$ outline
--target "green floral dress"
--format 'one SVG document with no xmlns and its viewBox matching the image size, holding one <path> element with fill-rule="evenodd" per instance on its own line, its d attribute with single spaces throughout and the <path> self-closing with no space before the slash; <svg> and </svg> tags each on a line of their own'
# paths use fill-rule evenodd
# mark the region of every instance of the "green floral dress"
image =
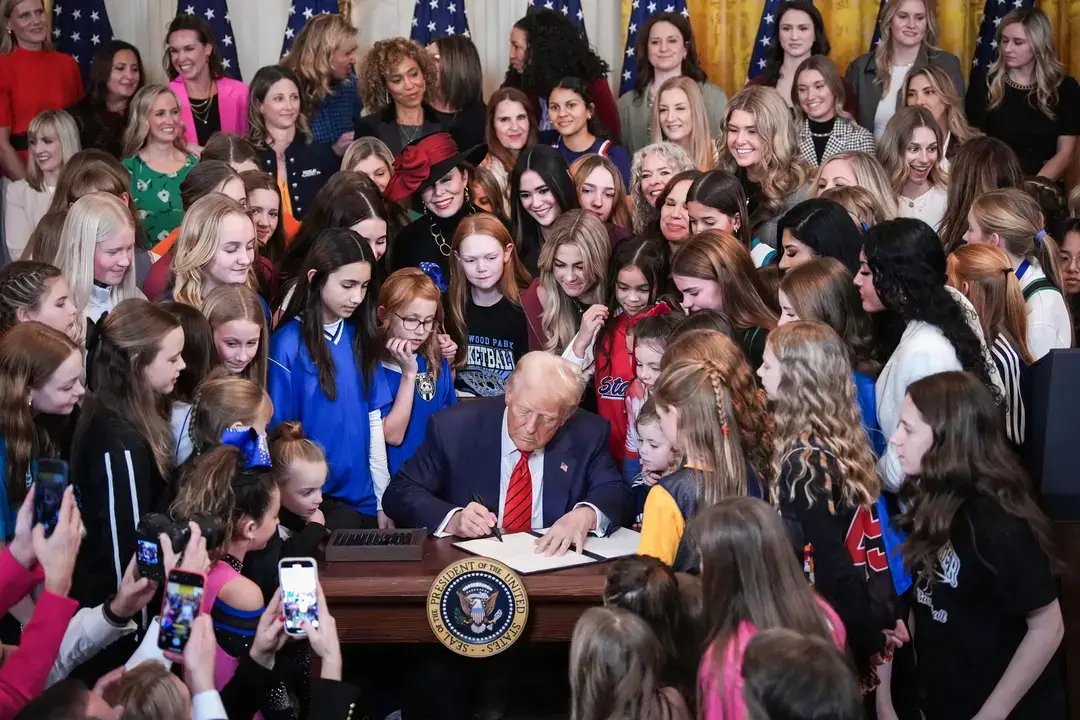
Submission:
<svg viewBox="0 0 1080 720">
<path fill-rule="evenodd" d="M 167 237 L 176 228 L 181 224 L 183 213 L 180 191 L 180 184 L 198 160 L 194 155 L 188 155 L 184 164 L 178 171 L 170 173 L 160 173 L 152 169 L 138 154 L 123 160 L 122 163 L 131 175 L 131 194 L 140 218 L 143 234 L 141 244 L 144 249 L 148 249 Z"/>
</svg>

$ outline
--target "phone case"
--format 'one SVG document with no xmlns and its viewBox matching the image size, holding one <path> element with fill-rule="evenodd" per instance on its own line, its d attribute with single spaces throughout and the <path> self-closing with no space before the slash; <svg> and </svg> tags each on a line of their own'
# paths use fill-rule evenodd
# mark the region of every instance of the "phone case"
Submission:
<svg viewBox="0 0 1080 720">
<path fill-rule="evenodd" d="M 281 568 L 289 564 L 299 563 L 310 564 L 315 575 L 316 587 L 318 583 L 318 563 L 314 558 L 308 557 L 293 557 L 289 558 L 282 558 L 278 563 L 279 585 L 283 594 L 286 591 L 281 582 Z M 306 634 L 301 630 L 290 630 L 286 624 L 284 630 L 287 635 L 294 637 L 304 637 Z M 283 595 L 282 599 L 283 605 L 283 616 L 285 613 L 284 602 L 285 600 Z"/>
</svg>

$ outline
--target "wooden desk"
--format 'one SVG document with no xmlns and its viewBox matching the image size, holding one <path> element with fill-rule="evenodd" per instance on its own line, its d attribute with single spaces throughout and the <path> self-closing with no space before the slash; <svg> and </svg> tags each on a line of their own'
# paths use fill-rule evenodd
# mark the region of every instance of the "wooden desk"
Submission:
<svg viewBox="0 0 1080 720">
<path fill-rule="evenodd" d="M 340 639 L 346 643 L 437 643 L 425 613 L 427 594 L 436 576 L 452 562 L 473 556 L 453 547 L 454 538 L 430 539 L 426 541 L 423 561 L 408 563 L 327 563 L 320 571 L 320 580 L 336 622 Z M 601 604 L 608 563 L 595 563 L 553 572 L 522 576 L 529 598 L 529 618 L 522 642 L 569 642 L 577 620 L 586 609 Z"/>
</svg>

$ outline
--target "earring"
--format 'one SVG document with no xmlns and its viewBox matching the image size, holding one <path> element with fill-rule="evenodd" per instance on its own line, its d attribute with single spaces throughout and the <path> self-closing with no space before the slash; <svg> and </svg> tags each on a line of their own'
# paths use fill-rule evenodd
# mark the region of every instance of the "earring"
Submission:
<svg viewBox="0 0 1080 720">
<path fill-rule="evenodd" d="M 33 406 L 32 394 L 28 392 L 27 397 L 27 404 L 28 408 Z"/>
</svg>

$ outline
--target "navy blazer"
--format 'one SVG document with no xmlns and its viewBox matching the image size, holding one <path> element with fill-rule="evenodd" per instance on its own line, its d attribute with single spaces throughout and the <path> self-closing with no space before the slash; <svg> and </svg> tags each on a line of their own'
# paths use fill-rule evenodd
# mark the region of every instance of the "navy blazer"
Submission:
<svg viewBox="0 0 1080 720">
<path fill-rule="evenodd" d="M 492 510 L 499 501 L 502 421 L 506 405 L 503 395 L 455 404 L 429 417 L 425 439 L 413 456 L 392 478 L 383 496 L 383 511 L 401 527 L 425 527 L 434 532 L 452 509 L 468 505 L 473 495 L 480 495 Z M 595 505 L 610 521 L 613 528 L 628 523 L 633 497 L 608 451 L 609 422 L 591 413 L 577 410 L 544 448 L 543 503 L 543 522 L 548 527 L 583 501 Z"/>
<path fill-rule="evenodd" d="M 329 145 L 313 142 L 307 143 L 299 132 L 284 153 L 287 164 L 286 172 L 293 214 L 296 220 L 303 221 L 317 193 L 340 168 L 340 160 Z M 278 176 L 277 155 L 273 148 L 262 146 L 258 150 L 261 168 L 276 180 Z"/>
</svg>

